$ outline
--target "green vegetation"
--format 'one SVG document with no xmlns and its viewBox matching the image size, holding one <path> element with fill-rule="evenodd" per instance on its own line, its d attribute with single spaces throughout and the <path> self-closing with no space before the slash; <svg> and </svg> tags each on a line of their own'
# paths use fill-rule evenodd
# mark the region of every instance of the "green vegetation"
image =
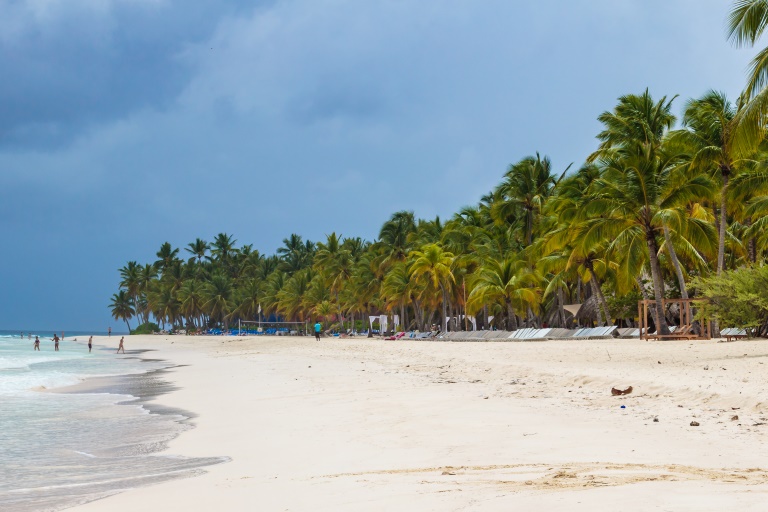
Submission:
<svg viewBox="0 0 768 512">
<path fill-rule="evenodd" d="M 721 276 L 715 275 L 697 279 L 694 283 L 702 297 L 710 299 L 701 306 L 700 314 L 706 317 L 718 320 L 722 325 L 737 326 L 748 329 L 752 335 L 768 321 L 768 266 L 760 267 L 746 267 L 724 272 Z"/>
<path fill-rule="evenodd" d="M 140 324 L 137 328 L 130 332 L 130 334 L 139 335 L 148 334 L 152 334 L 160 331 L 160 327 L 155 323 L 151 322 Z"/>
<path fill-rule="evenodd" d="M 635 316 L 638 298 L 654 299 L 653 318 L 661 333 L 669 332 L 661 301 L 664 297 L 697 295 L 712 298 L 708 311 L 725 326 L 765 327 L 764 298 L 768 287 L 750 287 L 749 277 L 763 276 L 768 246 L 768 148 L 764 140 L 768 108 L 768 48 L 758 53 L 745 93 L 733 103 L 715 90 L 683 104 L 680 124 L 673 113 L 676 97 L 655 99 L 648 90 L 620 97 L 614 109 L 601 114 L 597 148 L 580 168 L 556 170 L 548 158 L 539 154 L 523 158 L 508 168 L 499 185 L 475 205 L 463 208 L 447 221 L 416 219 L 411 211 L 396 212 L 380 229 L 378 239 L 372 242 L 331 233 L 318 244 L 292 233 L 274 255 L 262 255 L 250 245 L 237 246 L 234 237 L 222 232 L 210 243 L 198 238 L 181 251 L 166 242 L 159 249 L 156 262 L 141 265 L 133 260 L 121 269 L 120 289 L 110 304 L 114 318 L 127 322 L 135 316 L 144 325 L 151 319 L 189 329 L 220 326 L 273 314 L 290 321 L 322 320 L 325 325 L 359 325 L 370 314 L 399 314 L 401 328 L 428 329 L 433 323 L 450 330 L 463 328 L 467 320 L 448 322 L 467 313 L 482 327 L 565 326 L 568 320 L 564 305 L 591 301 L 597 325 Z M 738 0 L 729 19 L 730 37 L 738 44 L 754 44 L 768 25 L 768 0 Z"/>
</svg>

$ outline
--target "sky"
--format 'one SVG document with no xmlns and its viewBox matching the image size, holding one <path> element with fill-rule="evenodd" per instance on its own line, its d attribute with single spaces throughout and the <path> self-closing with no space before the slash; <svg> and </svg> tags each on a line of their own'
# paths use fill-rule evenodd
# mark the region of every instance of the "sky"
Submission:
<svg viewBox="0 0 768 512">
<path fill-rule="evenodd" d="M 412 210 L 421 218 L 449 217 L 462 206 L 474 204 L 499 182 L 508 165 L 537 152 L 550 157 L 556 170 L 578 165 L 596 148 L 597 115 L 614 107 L 619 96 L 649 89 L 655 98 L 679 96 L 673 104 L 679 114 L 686 100 L 716 88 L 735 98 L 743 86 L 747 65 L 756 50 L 735 48 L 725 39 L 725 17 L 731 2 L 720 0 L 540 0 L 536 2 L 501 0 L 387 0 L 0 0 L 0 235 L 0 329 L 104 330 L 119 327 L 106 306 L 119 284 L 118 269 L 128 261 L 151 262 L 163 241 L 181 248 L 198 237 L 209 240 L 222 231 L 264 253 L 272 253 L 292 232 L 317 242 L 332 232 L 374 240 L 382 223 L 396 210 Z"/>
</svg>

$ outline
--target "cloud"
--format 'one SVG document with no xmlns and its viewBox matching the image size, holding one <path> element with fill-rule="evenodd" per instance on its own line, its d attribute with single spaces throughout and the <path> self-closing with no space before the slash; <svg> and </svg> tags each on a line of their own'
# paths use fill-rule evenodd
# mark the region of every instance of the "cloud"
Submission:
<svg viewBox="0 0 768 512">
<path fill-rule="evenodd" d="M 175 0 L 5 0 L 0 3 L 0 68 L 7 79 L 0 81 L 0 149 L 52 149 L 69 143 L 87 130 L 142 108 L 164 109 L 174 99 L 191 77 L 191 70 L 179 56 L 186 47 L 207 38 L 222 16 L 235 14 L 247 2 L 201 0 L 192 4 Z"/>
<path fill-rule="evenodd" d="M 166 239 L 176 246 L 224 231 L 269 253 L 292 231 L 316 241 L 332 230 L 351 236 L 375 237 L 382 222 L 395 210 L 409 209 L 424 217 L 446 217 L 496 186 L 508 164 L 537 151 L 552 158 L 555 170 L 580 161 L 594 149 L 598 113 L 613 107 L 618 96 L 650 87 L 654 96 L 682 94 L 677 104 L 712 87 L 737 94 L 750 51 L 735 51 L 725 40 L 722 27 L 727 6 L 718 1 L 598 1 L 588 2 L 428 1 L 286 0 L 256 3 L 241 1 L 0 0 L 0 128 L 0 223 L 15 250 L 0 254 L 0 281 L 19 291 L 11 318 L 0 303 L 0 326 L 29 311 L 58 307 L 55 296 L 28 294 L 25 280 L 40 287 L 51 273 L 77 306 L 65 312 L 72 326 L 100 325 L 117 279 L 115 270 L 129 259 L 148 260 Z"/>
</svg>

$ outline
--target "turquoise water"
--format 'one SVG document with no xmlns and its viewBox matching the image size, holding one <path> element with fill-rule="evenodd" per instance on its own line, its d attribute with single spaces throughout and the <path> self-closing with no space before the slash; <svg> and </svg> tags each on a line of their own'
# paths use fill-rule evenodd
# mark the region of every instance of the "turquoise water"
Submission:
<svg viewBox="0 0 768 512">
<path fill-rule="evenodd" d="M 84 336 L 60 342 L 60 352 L 54 352 L 50 338 L 41 341 L 41 351 L 33 351 L 32 341 L 19 339 L 18 332 L 14 337 L 0 336 L 0 510 L 27 511 L 59 510 L 116 493 L 131 487 L 199 474 L 204 466 L 221 462 L 221 458 L 185 458 L 158 455 L 168 441 L 190 426 L 184 413 L 177 411 L 160 411 L 139 397 L 157 394 L 168 387 L 162 376 L 169 363 L 139 357 L 139 354 L 116 355 L 113 349 L 95 349 L 89 355 Z M 47 390 L 81 383 L 85 378 L 87 392 L 55 393 Z M 100 384 L 88 387 L 89 382 Z"/>
</svg>

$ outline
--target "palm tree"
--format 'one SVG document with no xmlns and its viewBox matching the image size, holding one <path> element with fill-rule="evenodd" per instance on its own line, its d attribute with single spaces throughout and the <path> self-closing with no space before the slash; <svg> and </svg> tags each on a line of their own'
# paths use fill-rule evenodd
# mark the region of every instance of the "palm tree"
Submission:
<svg viewBox="0 0 768 512">
<path fill-rule="evenodd" d="M 234 289 L 232 281 L 227 275 L 219 273 L 213 276 L 209 282 L 205 286 L 203 293 L 204 300 L 203 307 L 211 319 L 224 322 L 225 328 L 228 327 L 228 316 L 233 308 L 233 303 Z"/>
<path fill-rule="evenodd" d="M 112 296 L 110 306 L 112 317 L 116 320 L 124 320 L 130 334 L 131 331 L 129 321 L 135 314 L 135 310 L 133 305 L 133 301 L 128 292 L 124 290 L 121 290 Z"/>
<path fill-rule="evenodd" d="M 536 223 L 546 200 L 559 180 L 552 174 L 551 163 L 548 157 L 542 158 L 537 152 L 535 157 L 529 156 L 510 166 L 502 182 L 497 188 L 494 194 L 496 199 L 491 210 L 492 215 L 499 223 L 513 219 L 520 219 L 523 225 L 523 239 L 525 246 L 529 246 L 532 242 Z"/>
<path fill-rule="evenodd" d="M 126 265 L 119 270 L 121 276 L 120 287 L 125 289 L 133 302 L 135 303 L 138 297 L 141 283 L 141 268 L 136 261 L 129 261 Z"/>
<path fill-rule="evenodd" d="M 236 250 L 235 245 L 237 241 L 232 236 L 225 233 L 218 233 L 211 244 L 211 256 L 213 260 L 218 262 L 223 266 L 225 270 L 229 271 L 230 260 Z"/>
<path fill-rule="evenodd" d="M 412 247 L 409 241 L 409 236 L 416 231 L 416 225 L 414 213 L 410 211 L 401 211 L 393 214 L 389 220 L 385 222 L 380 231 L 379 236 L 379 242 L 384 245 L 385 264 L 389 264 L 393 262 L 404 262 Z"/>
<path fill-rule="evenodd" d="M 412 278 L 418 280 L 423 280 L 429 283 L 432 289 L 439 290 L 442 296 L 442 312 L 441 323 L 443 332 L 447 332 L 447 306 L 448 298 L 447 294 L 449 285 L 455 282 L 452 267 L 454 258 L 454 254 L 444 251 L 438 244 L 429 244 L 423 247 L 421 251 L 413 251 L 410 255 L 413 260 L 409 273 Z"/>
<path fill-rule="evenodd" d="M 502 305 L 507 316 L 507 329 L 512 330 L 517 329 L 516 310 L 525 311 L 530 307 L 537 308 L 541 292 L 533 275 L 529 270 L 526 262 L 522 260 L 509 258 L 501 261 L 493 259 L 486 261 L 481 267 L 473 280 L 473 286 L 468 301 L 472 311 L 485 304 L 492 303 L 498 303 Z"/>
<path fill-rule="evenodd" d="M 180 312 L 194 325 L 201 315 L 203 310 L 204 298 L 204 285 L 195 279 L 191 279 L 185 281 L 179 289 L 177 294 Z M 201 320 L 200 325 L 203 324 Z"/>
<path fill-rule="evenodd" d="M 198 238 L 193 242 L 188 244 L 185 250 L 197 258 L 198 264 L 205 257 L 207 252 L 210 248 L 210 244 L 208 244 L 204 239 Z"/>
<path fill-rule="evenodd" d="M 169 242 L 164 242 L 161 246 L 159 251 L 155 254 L 159 258 L 154 264 L 163 271 L 175 261 L 177 256 L 179 252 L 179 248 L 173 248 Z"/>
<path fill-rule="evenodd" d="M 663 219 L 657 215 L 663 190 L 670 171 L 677 163 L 677 155 L 663 154 L 661 143 L 666 131 L 674 125 L 675 118 L 671 111 L 672 100 L 667 101 L 666 97 L 655 103 L 647 89 L 643 94 L 622 96 L 613 112 L 604 112 L 599 118 L 605 128 L 597 137 L 602 141 L 599 150 L 589 158 L 599 161 L 602 176 L 592 184 L 589 200 L 580 211 L 585 228 L 584 236 L 586 245 L 598 245 L 607 240 L 613 240 L 609 246 L 615 249 L 629 247 L 636 239 L 645 239 L 654 287 L 658 333 L 670 334 L 663 310 L 664 284 L 658 256 L 659 252 L 658 236 L 662 230 Z M 679 190 L 677 200 L 697 198 L 695 187 Z"/>
<path fill-rule="evenodd" d="M 735 143 L 741 152 L 748 152 L 754 150 L 765 138 L 768 107 L 768 46 L 759 51 L 752 61 L 748 74 L 748 81 L 739 101 L 740 108 L 735 117 Z M 728 18 L 728 38 L 738 46 L 754 46 L 764 33 L 768 25 L 768 0 L 735 0 Z"/>
<path fill-rule="evenodd" d="M 724 93 L 710 91 L 700 98 L 687 101 L 683 118 L 683 126 L 687 129 L 674 132 L 670 135 L 671 141 L 680 142 L 691 152 L 691 166 L 696 170 L 719 175 L 721 180 L 720 195 L 718 247 L 717 256 L 717 275 L 721 274 L 724 267 L 724 260 L 728 213 L 727 203 L 729 181 L 734 174 L 740 171 L 743 166 L 749 162 L 753 152 L 743 150 L 749 146 L 738 139 L 744 134 L 735 128 L 737 112 L 736 108 L 729 102 Z"/>
</svg>

